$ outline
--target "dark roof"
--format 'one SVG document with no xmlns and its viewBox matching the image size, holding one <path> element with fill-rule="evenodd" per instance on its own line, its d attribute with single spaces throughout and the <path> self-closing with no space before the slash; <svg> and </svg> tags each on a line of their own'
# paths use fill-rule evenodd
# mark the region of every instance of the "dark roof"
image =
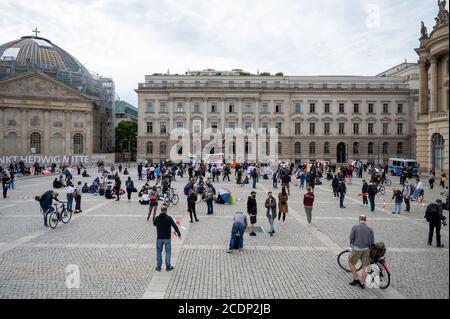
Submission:
<svg viewBox="0 0 450 319">
<path fill-rule="evenodd" d="M 134 106 L 126 102 L 126 101 L 119 100 L 115 102 L 115 114 L 127 114 L 133 116 L 138 117 L 138 109 Z"/>
</svg>

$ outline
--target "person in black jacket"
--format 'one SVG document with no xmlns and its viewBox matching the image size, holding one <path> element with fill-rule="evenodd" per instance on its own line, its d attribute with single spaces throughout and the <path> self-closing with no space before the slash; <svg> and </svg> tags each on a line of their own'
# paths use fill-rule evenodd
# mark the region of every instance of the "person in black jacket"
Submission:
<svg viewBox="0 0 450 319">
<path fill-rule="evenodd" d="M 254 231 L 254 225 L 256 224 L 257 220 L 256 215 L 257 217 L 257 211 L 256 192 L 252 190 L 251 194 L 252 195 L 248 197 L 247 204 L 247 213 L 248 213 L 250 217 L 250 221 L 251 227 L 250 225 L 251 230 L 249 235 L 252 236 L 256 236 L 256 234 Z"/>
<path fill-rule="evenodd" d="M 2 179 L 3 197 L 5 200 L 7 197 L 7 192 L 10 186 L 10 180 L 11 180 L 7 173 L 5 172 Z"/>
<path fill-rule="evenodd" d="M 339 181 L 336 174 L 335 176 L 334 174 L 334 177 L 332 181 L 332 185 L 334 197 L 336 198 L 338 197 L 338 193 Z"/>
<path fill-rule="evenodd" d="M 363 206 L 368 206 L 367 194 L 368 192 L 368 184 L 365 179 L 363 181 L 362 192 Z"/>
<path fill-rule="evenodd" d="M 157 216 L 153 222 L 157 229 L 157 239 L 156 243 L 157 257 L 157 265 L 156 270 L 161 272 L 162 262 L 162 250 L 165 246 L 165 258 L 166 270 L 169 271 L 173 270 L 174 268 L 171 264 L 171 240 L 172 226 L 180 240 L 181 238 L 181 234 L 178 227 L 175 222 L 173 218 L 167 215 L 167 206 L 162 206 L 160 215 Z"/>
<path fill-rule="evenodd" d="M 375 208 L 375 197 L 378 191 L 377 185 L 375 184 L 371 181 L 369 181 L 368 189 L 367 194 L 368 192 L 368 197 L 370 204 L 370 211 L 373 212 L 374 212 Z"/>
<path fill-rule="evenodd" d="M 198 222 L 199 221 L 196 214 L 196 202 L 198 199 L 198 197 L 196 193 L 193 189 L 189 189 L 189 194 L 187 198 L 188 207 L 188 211 L 190 215 L 190 223 L 193 223 L 193 217 L 194 217 L 196 222 Z"/>
<path fill-rule="evenodd" d="M 443 214 L 443 203 L 440 199 L 436 199 L 436 203 L 429 204 L 426 210 L 425 218 L 429 224 L 429 228 L 428 245 L 432 247 L 432 242 L 434 229 L 436 229 L 436 240 L 438 248 L 442 248 L 445 246 L 441 244 L 441 235 L 440 237 L 441 224 L 447 225 L 445 223 L 446 218 Z"/>
<path fill-rule="evenodd" d="M 339 183 L 338 190 L 339 194 L 340 208 L 347 208 L 344 205 L 344 201 L 347 189 L 346 188 L 345 181 L 343 180 L 342 179 Z"/>
</svg>

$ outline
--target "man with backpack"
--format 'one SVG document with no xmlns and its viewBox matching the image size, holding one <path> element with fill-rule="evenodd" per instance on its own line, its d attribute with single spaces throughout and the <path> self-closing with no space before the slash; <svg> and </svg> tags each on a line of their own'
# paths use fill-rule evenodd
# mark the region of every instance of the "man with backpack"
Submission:
<svg viewBox="0 0 450 319">
<path fill-rule="evenodd" d="M 39 201 L 41 207 L 43 211 L 44 223 L 44 227 L 49 227 L 47 221 L 47 215 L 54 211 L 54 209 L 52 205 L 54 200 L 58 202 L 60 202 L 58 199 L 58 193 L 54 191 L 50 190 L 46 192 L 40 197 L 36 197 Z"/>
<path fill-rule="evenodd" d="M 437 198 L 436 203 L 432 203 L 427 206 L 426 212 L 424 217 L 429 224 L 429 228 L 428 245 L 432 247 L 432 244 L 434 229 L 436 229 L 436 242 L 438 248 L 442 248 L 445 246 L 441 242 L 441 234 L 440 236 L 441 224 L 445 225 L 446 218 L 443 214 L 442 200 L 438 199 Z"/>
</svg>

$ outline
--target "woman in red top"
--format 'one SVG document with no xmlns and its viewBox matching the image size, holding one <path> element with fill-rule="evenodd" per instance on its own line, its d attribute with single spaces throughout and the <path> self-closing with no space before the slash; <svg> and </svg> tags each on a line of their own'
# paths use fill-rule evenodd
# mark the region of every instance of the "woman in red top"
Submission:
<svg viewBox="0 0 450 319">
<path fill-rule="evenodd" d="M 311 188 L 309 186 L 307 189 L 307 193 L 305 193 L 303 201 L 304 206 L 307 217 L 308 223 L 311 224 L 312 218 L 312 211 L 314 200 L 314 193 L 311 192 Z"/>
</svg>

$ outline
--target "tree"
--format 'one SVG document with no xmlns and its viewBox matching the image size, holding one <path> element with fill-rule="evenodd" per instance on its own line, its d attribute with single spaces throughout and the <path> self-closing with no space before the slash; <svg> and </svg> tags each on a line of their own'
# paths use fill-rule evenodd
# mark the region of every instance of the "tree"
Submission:
<svg viewBox="0 0 450 319">
<path fill-rule="evenodd" d="M 129 151 L 129 140 L 130 142 L 130 149 L 131 153 L 136 153 L 137 149 L 137 135 L 138 127 L 137 122 L 126 120 L 120 122 L 116 128 L 115 131 L 116 144 L 115 145 L 116 152 L 120 153 Z"/>
<path fill-rule="evenodd" d="M 284 76 L 284 73 L 283 72 L 279 72 L 274 75 L 278 76 Z"/>
<path fill-rule="evenodd" d="M 271 76 L 271 73 L 269 72 L 264 72 L 260 73 L 260 76 Z"/>
</svg>

